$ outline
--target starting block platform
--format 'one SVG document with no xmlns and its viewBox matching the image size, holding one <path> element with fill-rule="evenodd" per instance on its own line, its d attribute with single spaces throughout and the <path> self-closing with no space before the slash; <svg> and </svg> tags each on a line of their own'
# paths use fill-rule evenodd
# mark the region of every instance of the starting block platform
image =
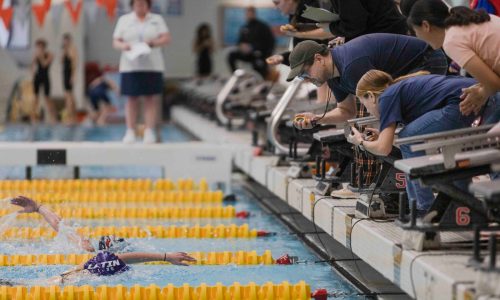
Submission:
<svg viewBox="0 0 500 300">
<path fill-rule="evenodd" d="M 463 232 L 446 232 L 441 234 L 442 250 L 420 252 L 404 249 L 401 242 L 405 238 L 412 238 L 391 220 L 379 220 L 359 219 L 354 217 L 356 198 L 346 199 L 319 196 L 315 192 L 316 181 L 312 179 L 294 179 L 287 175 L 288 167 L 278 166 L 279 157 L 275 156 L 256 156 L 249 134 L 244 132 L 238 133 L 228 131 L 212 122 L 182 107 L 173 107 L 172 117 L 175 122 L 188 130 L 194 135 L 205 142 L 231 145 L 234 166 L 288 204 L 291 210 L 297 211 L 316 224 L 318 228 L 332 237 L 410 296 L 417 299 L 473 299 L 475 282 L 478 275 L 474 268 L 467 266 L 472 253 L 470 243 L 473 233 Z M 469 245 L 467 249 L 459 250 L 461 245 Z M 447 250 L 447 245 L 455 245 L 454 249 Z"/>
</svg>

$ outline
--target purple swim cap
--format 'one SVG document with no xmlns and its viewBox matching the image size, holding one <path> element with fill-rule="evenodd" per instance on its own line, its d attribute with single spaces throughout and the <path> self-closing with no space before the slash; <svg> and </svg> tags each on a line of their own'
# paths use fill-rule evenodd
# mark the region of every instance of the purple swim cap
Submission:
<svg viewBox="0 0 500 300">
<path fill-rule="evenodd" d="M 84 269 L 89 271 L 91 273 L 100 276 L 108 276 L 113 275 L 129 270 L 129 268 L 119 257 L 112 253 L 108 252 L 100 252 L 84 264 Z"/>
</svg>

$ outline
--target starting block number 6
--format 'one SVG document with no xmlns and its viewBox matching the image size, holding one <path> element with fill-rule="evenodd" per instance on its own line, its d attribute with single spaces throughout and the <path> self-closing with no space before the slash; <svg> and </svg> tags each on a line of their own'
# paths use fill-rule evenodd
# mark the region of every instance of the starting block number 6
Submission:
<svg viewBox="0 0 500 300">
<path fill-rule="evenodd" d="M 456 208 L 456 215 L 455 213 L 456 219 L 456 224 L 460 226 L 466 226 L 470 224 L 470 217 L 469 212 L 470 214 L 470 209 L 467 207 L 460 207 Z"/>
</svg>

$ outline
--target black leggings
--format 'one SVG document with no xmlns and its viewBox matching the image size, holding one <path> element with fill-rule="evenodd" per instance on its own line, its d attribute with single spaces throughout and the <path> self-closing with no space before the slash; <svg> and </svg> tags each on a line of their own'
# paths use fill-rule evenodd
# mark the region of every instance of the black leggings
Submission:
<svg viewBox="0 0 500 300">
<path fill-rule="evenodd" d="M 43 87 L 44 91 L 44 95 L 48 97 L 50 96 L 51 86 L 50 81 L 48 77 L 35 76 L 33 83 L 34 92 L 37 97 L 39 93 L 41 88 Z"/>
</svg>

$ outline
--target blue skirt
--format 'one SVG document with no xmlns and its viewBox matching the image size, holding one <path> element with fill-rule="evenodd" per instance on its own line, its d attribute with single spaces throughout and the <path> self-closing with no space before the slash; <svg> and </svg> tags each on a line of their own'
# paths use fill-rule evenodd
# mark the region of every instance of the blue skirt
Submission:
<svg viewBox="0 0 500 300">
<path fill-rule="evenodd" d="M 121 82 L 120 86 L 122 95 L 135 97 L 142 96 L 158 95 L 163 93 L 163 75 L 161 72 L 149 71 L 138 71 L 136 72 L 125 72 L 121 73 Z"/>
</svg>

